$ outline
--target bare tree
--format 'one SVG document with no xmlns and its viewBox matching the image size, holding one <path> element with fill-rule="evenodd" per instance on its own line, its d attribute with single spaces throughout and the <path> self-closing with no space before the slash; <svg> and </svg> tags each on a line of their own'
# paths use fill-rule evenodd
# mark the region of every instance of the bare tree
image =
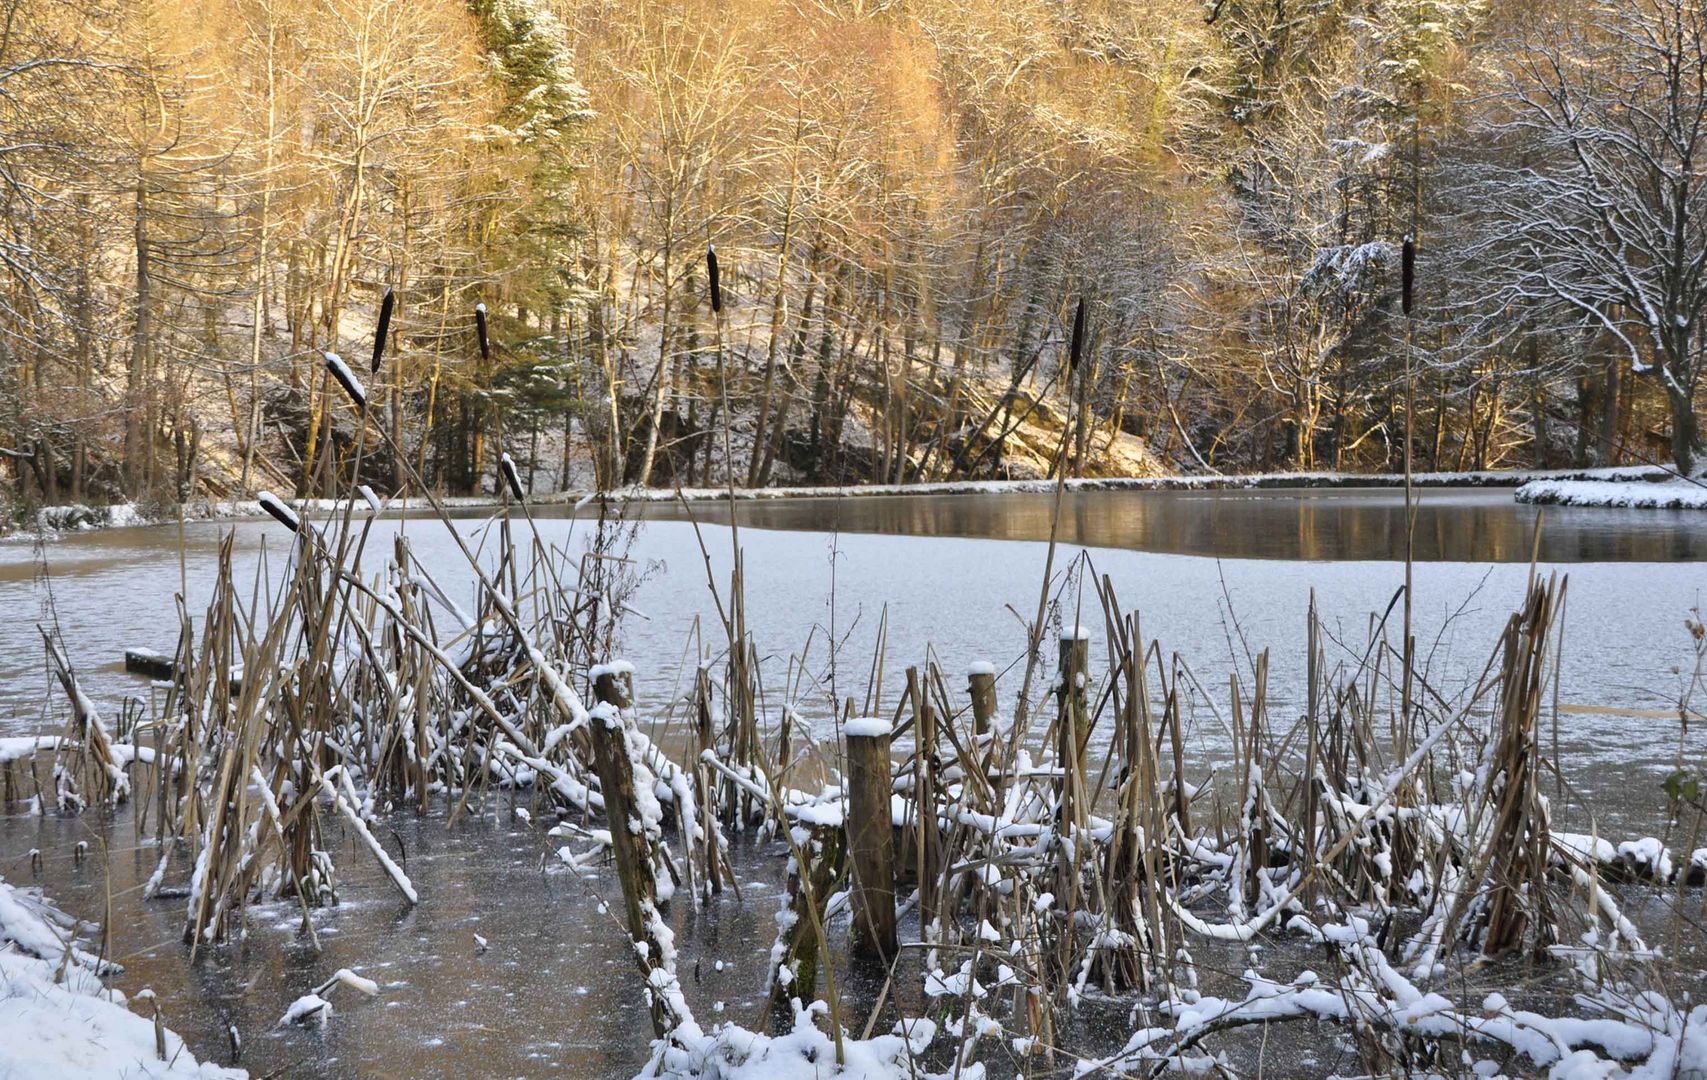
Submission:
<svg viewBox="0 0 1707 1080">
<path fill-rule="evenodd" d="M 1487 134 L 1500 152 L 1483 166 L 1475 194 L 1488 246 L 1502 254 L 1486 263 L 1509 268 L 1500 290 L 1506 302 L 1545 306 L 1565 322 L 1585 322 L 1601 328 L 1620 344 L 1634 371 L 1658 381 L 1670 408 L 1672 457 L 1685 474 L 1697 468 L 1701 446 L 1695 401 L 1700 382 L 1701 323 L 1707 304 L 1707 96 L 1707 9 L 1693 0 L 1617 0 L 1552 11 L 1510 57 L 1502 109 L 1489 119 Z"/>
</svg>

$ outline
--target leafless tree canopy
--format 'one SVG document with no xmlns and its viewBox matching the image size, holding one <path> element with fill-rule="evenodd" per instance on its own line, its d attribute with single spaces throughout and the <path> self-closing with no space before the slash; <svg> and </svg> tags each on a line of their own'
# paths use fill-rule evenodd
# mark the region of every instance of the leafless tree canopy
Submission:
<svg viewBox="0 0 1707 1080">
<path fill-rule="evenodd" d="M 312 494 L 361 463 L 364 481 L 395 490 L 415 471 L 443 491 L 491 490 L 504 451 L 534 488 L 917 481 L 977 477 L 1399 467 L 1408 444 L 1420 469 L 1666 462 L 1700 469 L 1701 328 L 1707 297 L 1707 12 L 1697 0 L 1512 0 L 926 2 L 525 0 L 0 1 L 0 489 L 9 503 L 236 496 L 265 486 Z M 328 350 L 366 379 L 370 418 L 360 425 L 325 371 Z M 1409 235 L 1419 250 L 1415 311 L 1399 310 L 1399 251 Z M 1068 366 L 1065 339 L 1081 296 L 1089 312 L 1084 363 Z M 707 302 L 706 251 L 716 246 L 728 303 L 719 317 Z M 384 354 L 371 364 L 377 315 L 387 293 L 395 308 Z M 478 304 L 490 314 L 487 350 L 475 340 Z"/>
</svg>

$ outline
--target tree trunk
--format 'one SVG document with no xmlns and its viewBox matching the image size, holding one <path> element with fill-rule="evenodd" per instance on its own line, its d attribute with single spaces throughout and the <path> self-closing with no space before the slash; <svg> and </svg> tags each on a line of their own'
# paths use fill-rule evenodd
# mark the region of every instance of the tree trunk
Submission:
<svg viewBox="0 0 1707 1080">
<path fill-rule="evenodd" d="M 149 249 L 147 180 L 145 173 L 139 172 L 135 197 L 135 282 L 136 304 L 127 380 L 127 400 L 124 453 L 125 494 L 133 500 L 141 495 L 148 449 L 144 444 L 147 414 L 146 402 L 153 296 Z"/>
<path fill-rule="evenodd" d="M 1614 465 L 1617 454 L 1617 442 L 1621 409 L 1623 361 L 1620 356 L 1613 355 L 1608 357 L 1605 367 L 1605 386 L 1601 403 L 1601 413 L 1598 436 L 1598 464 L 1605 466 Z"/>
<path fill-rule="evenodd" d="M 1678 470 L 1685 476 L 1694 476 L 1699 438 L 1698 422 L 1692 397 L 1677 379 L 1668 379 L 1666 383 L 1667 397 L 1671 410 L 1672 423 L 1671 440 L 1673 458 Z"/>
<path fill-rule="evenodd" d="M 659 354 L 652 381 L 647 430 L 640 462 L 631 480 L 643 488 L 649 484 L 655 461 L 669 375 L 671 321 L 673 297 L 671 232 L 674 217 L 667 212 L 664 223 L 666 240 L 661 252 L 662 264 L 662 302 L 659 329 Z"/>
</svg>

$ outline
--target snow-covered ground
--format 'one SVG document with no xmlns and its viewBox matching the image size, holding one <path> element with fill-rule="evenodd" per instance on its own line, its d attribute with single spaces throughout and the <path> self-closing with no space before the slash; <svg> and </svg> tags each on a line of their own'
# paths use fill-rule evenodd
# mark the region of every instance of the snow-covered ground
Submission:
<svg viewBox="0 0 1707 1080">
<path fill-rule="evenodd" d="M 248 1073 L 198 1061 L 175 1033 L 129 1008 L 125 995 L 102 984 L 102 974 L 117 974 L 117 966 L 102 961 L 77 946 L 74 922 L 45 898 L 0 881 L 0 1072 L 7 1076 L 69 1078 L 157 1077 L 241 1078 Z"/>
<path fill-rule="evenodd" d="M 1707 482 L 1679 479 L 1657 482 L 1599 479 L 1562 479 L 1550 478 L 1529 481 L 1518 488 L 1515 497 L 1521 503 L 1573 506 L 1654 509 L 1707 509 Z"/>
</svg>

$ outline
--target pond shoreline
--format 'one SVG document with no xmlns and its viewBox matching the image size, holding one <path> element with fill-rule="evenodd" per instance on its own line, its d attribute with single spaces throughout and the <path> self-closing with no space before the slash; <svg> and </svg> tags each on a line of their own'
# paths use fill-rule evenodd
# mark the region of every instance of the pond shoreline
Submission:
<svg viewBox="0 0 1707 1080">
<path fill-rule="evenodd" d="M 176 521 L 251 520 L 266 517 L 253 499 L 233 500 L 194 500 L 181 504 L 66 504 L 40 508 L 29 524 L 1 537 L 16 538 L 172 523 Z M 1405 476 L 1391 473 L 1285 472 L 1229 475 L 1180 475 L 1067 479 L 1062 487 L 1068 492 L 1125 491 L 1313 490 L 1403 487 Z M 735 489 L 732 496 L 739 501 L 1054 492 L 1057 480 L 1033 479 Z M 1556 485 L 1584 482 L 1632 485 L 1663 482 L 1673 474 L 1653 465 L 1588 469 L 1427 472 L 1412 475 L 1413 487 L 1431 489 L 1474 488 L 1523 490 L 1525 486 L 1543 482 Z M 709 502 L 729 500 L 731 493 L 727 488 L 622 488 L 605 494 L 618 503 Z M 580 507 L 599 498 L 599 491 L 566 491 L 529 495 L 531 505 Z M 499 509 L 507 501 L 497 496 L 438 496 L 439 505 L 451 510 Z M 343 509 L 344 499 L 285 499 L 299 510 L 327 512 Z M 1662 507 L 1671 503 L 1637 501 L 1626 505 Z M 408 500 L 423 508 L 426 502 L 413 496 Z"/>
</svg>

